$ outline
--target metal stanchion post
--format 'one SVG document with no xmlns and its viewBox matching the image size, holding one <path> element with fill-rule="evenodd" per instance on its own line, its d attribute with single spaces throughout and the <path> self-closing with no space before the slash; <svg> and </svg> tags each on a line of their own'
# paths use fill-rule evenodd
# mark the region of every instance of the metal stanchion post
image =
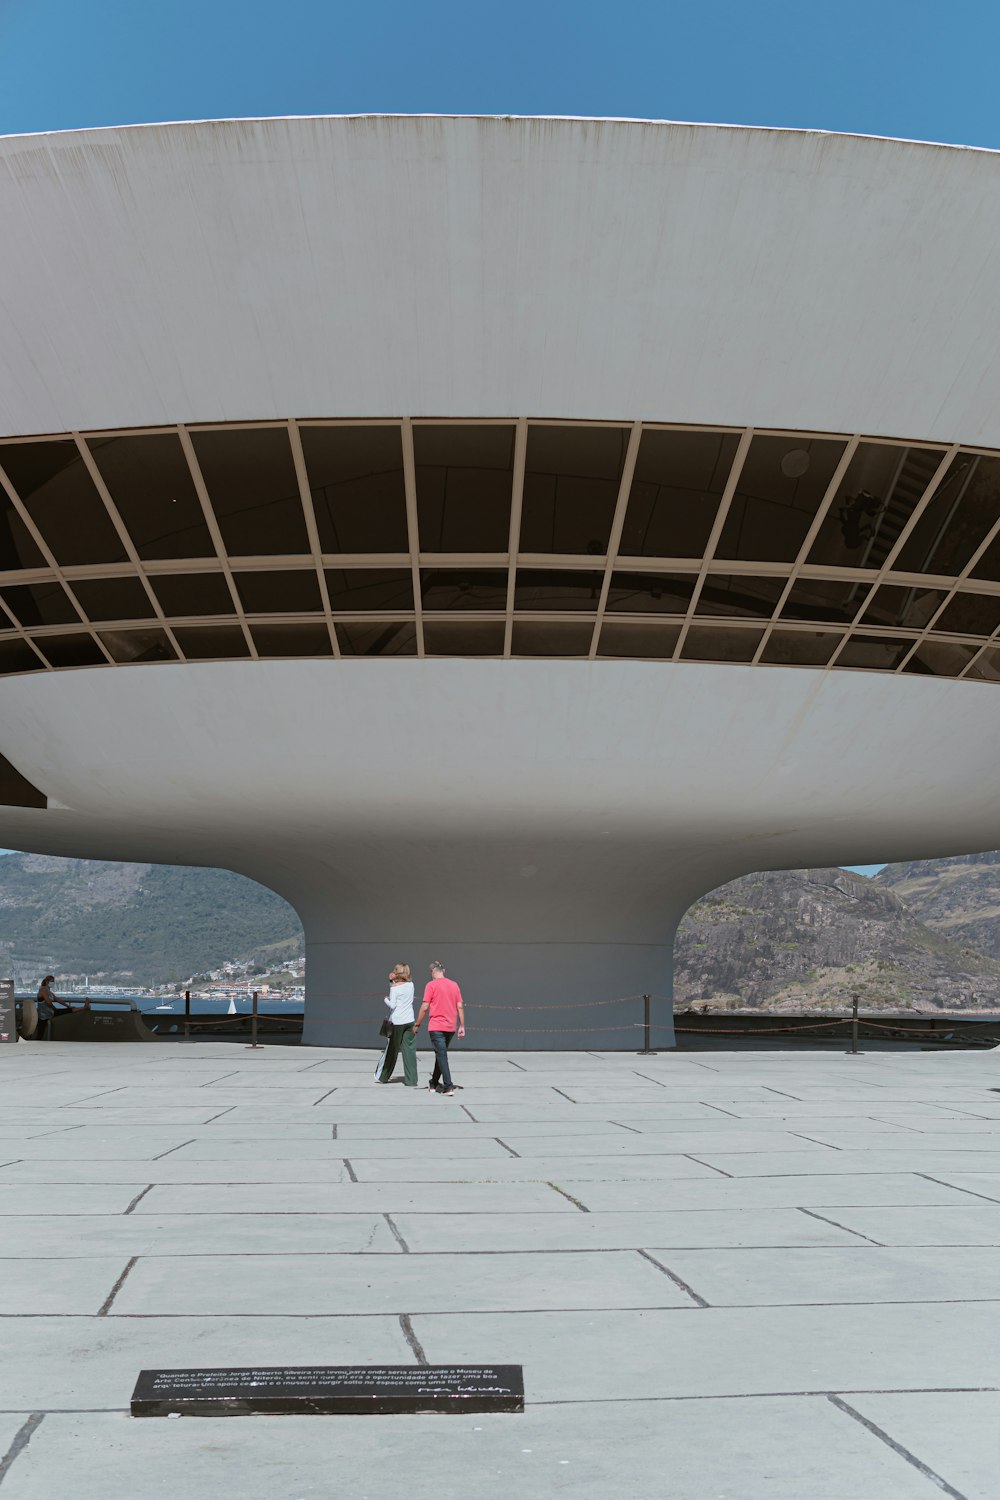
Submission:
<svg viewBox="0 0 1000 1500">
<path fill-rule="evenodd" d="M 184 1011 L 185 1019 L 183 1029 L 183 1033 L 185 1040 L 190 1040 L 190 1010 L 191 994 L 189 989 L 184 991 L 185 999 L 185 1006 Z"/>
<path fill-rule="evenodd" d="M 651 996 L 646 993 L 643 997 L 643 1047 L 639 1049 L 636 1055 L 657 1055 L 650 1046 L 651 1023 L 650 1015 Z"/>
<path fill-rule="evenodd" d="M 851 1045 L 849 1051 L 849 1055 L 859 1055 L 858 1042 L 859 1014 L 858 1016 L 859 996 L 859 992 L 852 992 L 852 1022 Z"/>
<path fill-rule="evenodd" d="M 258 1044 L 258 992 L 254 990 L 252 1000 L 251 1033 L 251 1048 L 257 1048 Z"/>
</svg>

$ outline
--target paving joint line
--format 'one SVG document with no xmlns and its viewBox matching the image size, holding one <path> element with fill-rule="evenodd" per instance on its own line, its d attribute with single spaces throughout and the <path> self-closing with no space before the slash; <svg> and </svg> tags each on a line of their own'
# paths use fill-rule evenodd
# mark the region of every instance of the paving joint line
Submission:
<svg viewBox="0 0 1000 1500">
<path fill-rule="evenodd" d="M 31 1413 L 16 1434 L 6 1453 L 0 1461 L 0 1485 L 2 1485 L 11 1467 L 21 1453 L 29 1444 L 33 1435 L 44 1419 L 45 1413 L 37 1410 Z"/>
<path fill-rule="evenodd" d="M 359 1179 L 349 1159 L 345 1158 L 342 1159 L 343 1165 L 347 1172 L 351 1182 L 358 1183 Z"/>
<path fill-rule="evenodd" d="M 499 1137 L 492 1138 L 504 1149 L 509 1152 L 510 1156 L 518 1159 L 522 1159 L 521 1154 L 515 1150 Z"/>
<path fill-rule="evenodd" d="M 400 1313 L 398 1319 L 401 1330 L 418 1364 L 426 1366 L 429 1362 L 423 1347 L 418 1338 L 413 1327 L 410 1314 L 406 1313 Z"/>
<path fill-rule="evenodd" d="M 386 1212 L 382 1216 L 400 1246 L 403 1253 L 407 1254 L 411 1253 L 409 1245 L 395 1223 L 390 1213 Z M 347 1252 L 350 1253 L 366 1253 L 364 1252 Z"/>
<path fill-rule="evenodd" d="M 195 1137 L 149 1159 L 152 1161 L 158 1161 L 178 1150 L 195 1143 L 198 1137 Z"/>
<path fill-rule="evenodd" d="M 334 1092 L 337 1092 L 337 1087 L 335 1086 L 331 1088 L 318 1099 L 314 1101 L 312 1107 L 316 1107 Z"/>
<path fill-rule="evenodd" d="M 838 1395 L 831 1394 L 826 1398 L 832 1405 L 862 1426 L 918 1471 L 926 1478 L 954 1500 L 967 1500 L 966 1496 L 947 1482 L 944 1478 L 924 1463 L 875 1423 L 866 1417 Z"/>
<path fill-rule="evenodd" d="M 591 1210 L 587 1207 L 577 1198 L 563 1188 L 551 1182 L 547 1182 L 547 1185 L 574 1205 L 581 1212 L 590 1214 Z"/>
<path fill-rule="evenodd" d="M 823 1222 L 855 1236 L 871 1245 L 881 1248 L 903 1248 L 901 1247 L 888 1246 L 858 1231 L 851 1229 L 826 1215 L 820 1213 L 812 1209 L 798 1206 L 798 1211 L 816 1220 Z"/>
<path fill-rule="evenodd" d="M 104 1302 L 98 1311 L 97 1316 L 102 1317 L 107 1316 L 118 1294 L 138 1260 L 139 1256 L 131 1256 L 127 1262 Z"/>
<path fill-rule="evenodd" d="M 956 1184 L 944 1182 L 926 1173 L 917 1172 L 911 1174 L 940 1186 L 951 1189 L 952 1191 L 961 1192 L 1000 1207 L 1000 1197 L 993 1197 Z M 951 1205 L 941 1205 L 946 1207 Z"/>
<path fill-rule="evenodd" d="M 681 1290 L 692 1299 L 698 1308 L 707 1308 L 711 1305 L 686 1282 L 670 1269 L 657 1259 L 648 1251 L 644 1249 L 639 1249 L 635 1252 L 649 1262 L 664 1274 Z"/>
<path fill-rule="evenodd" d="M 124 1210 L 122 1216 L 131 1215 L 138 1204 L 152 1189 L 157 1184 L 151 1183 L 146 1186 L 135 1196 Z"/>
</svg>

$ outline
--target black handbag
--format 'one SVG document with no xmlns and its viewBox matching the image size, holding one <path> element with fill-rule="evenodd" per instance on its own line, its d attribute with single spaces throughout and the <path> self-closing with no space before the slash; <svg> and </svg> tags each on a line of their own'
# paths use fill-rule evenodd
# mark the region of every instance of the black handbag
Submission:
<svg viewBox="0 0 1000 1500">
<path fill-rule="evenodd" d="M 392 1034 L 392 1025 L 388 1018 L 382 1020 L 379 1035 L 383 1038 L 390 1038 Z"/>
</svg>

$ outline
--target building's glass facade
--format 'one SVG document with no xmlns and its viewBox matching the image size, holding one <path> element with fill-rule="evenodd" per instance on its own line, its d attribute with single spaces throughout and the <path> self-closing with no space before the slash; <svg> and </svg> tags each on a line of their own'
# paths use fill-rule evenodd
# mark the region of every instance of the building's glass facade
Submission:
<svg viewBox="0 0 1000 1500">
<path fill-rule="evenodd" d="M 779 665 L 1000 680 L 1000 454 L 850 435 L 542 421 L 307 421 L 0 440 L 0 675 L 98 665 L 261 658 L 395 656 L 622 658 Z"/>
</svg>

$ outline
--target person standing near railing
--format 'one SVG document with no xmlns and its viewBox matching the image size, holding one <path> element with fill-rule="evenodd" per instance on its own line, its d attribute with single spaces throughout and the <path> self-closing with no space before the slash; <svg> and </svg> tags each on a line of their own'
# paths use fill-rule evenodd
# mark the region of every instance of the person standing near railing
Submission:
<svg viewBox="0 0 1000 1500">
<path fill-rule="evenodd" d="M 426 986 L 421 1007 L 413 1030 L 416 1035 L 425 1016 L 429 1013 L 428 1031 L 435 1054 L 435 1063 L 428 1089 L 450 1095 L 454 1095 L 455 1087 L 450 1072 L 448 1050 L 456 1032 L 462 1038 L 465 1034 L 464 1002 L 458 984 L 446 977 L 443 964 L 435 960 L 430 966 L 431 980 Z"/>
<path fill-rule="evenodd" d="M 404 1086 L 416 1088 L 418 1084 L 414 1020 L 414 987 L 409 966 L 398 962 L 389 975 L 389 992 L 384 1001 L 388 1008 L 391 1031 L 388 1039 L 383 1066 L 376 1082 L 386 1084 L 390 1081 L 398 1054 L 403 1054 Z"/>
</svg>

